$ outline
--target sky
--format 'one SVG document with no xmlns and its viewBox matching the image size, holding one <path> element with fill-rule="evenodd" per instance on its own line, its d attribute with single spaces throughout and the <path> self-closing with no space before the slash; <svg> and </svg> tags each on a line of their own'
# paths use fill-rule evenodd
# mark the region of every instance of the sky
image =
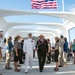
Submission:
<svg viewBox="0 0 75 75">
<path fill-rule="evenodd" d="M 0 0 L 0 9 L 5 9 L 16 10 L 20 10 L 27 11 L 25 10 L 30 11 L 55 11 L 53 12 L 59 11 L 63 11 L 62 6 L 62 0 L 57 0 L 57 2 L 58 8 L 56 9 L 31 9 L 31 0 Z M 16 16 L 4 17 L 6 21 L 7 20 L 9 22 L 30 22 L 28 21 L 33 22 L 50 22 L 53 23 L 51 22 L 56 23 L 63 23 L 63 20 L 60 18 L 58 18 L 45 16 L 40 15 L 42 16 L 38 15 L 28 15 L 24 16 Z M 73 12 L 73 11 L 75 8 L 75 0 L 64 0 L 64 11 L 66 11 Z M 74 35 L 72 38 L 71 36 L 71 40 L 75 37 Z M 71 33 L 74 32 L 74 28 L 71 32 Z M 39 18 L 40 16 L 40 20 Z"/>
<path fill-rule="evenodd" d="M 23 10 L 27 11 L 25 10 L 30 11 L 55 11 L 53 12 L 58 11 L 62 11 L 62 0 L 57 0 L 57 2 L 58 8 L 56 9 L 31 9 L 31 0 L 0 0 L 0 9 L 4 9 L 17 10 Z M 62 19 L 53 17 L 42 16 L 36 15 L 32 15 L 30 16 L 31 15 L 27 16 L 29 15 L 25 16 L 20 16 L 16 17 L 14 16 L 9 17 L 5 17 L 6 20 L 11 22 L 12 20 L 13 22 L 16 21 L 26 22 L 24 21 L 28 22 L 30 20 L 32 22 L 38 22 L 36 21 L 40 22 L 44 22 L 42 21 L 47 22 L 53 22 L 57 23 L 55 22 L 62 23 L 63 22 Z M 75 4 L 74 5 L 75 1 L 75 0 L 70 1 L 68 0 L 64 0 L 65 8 L 64 6 L 65 10 L 66 11 L 70 11 L 71 8 L 73 8 Z M 34 17 L 32 20 L 32 16 Z M 44 18 L 46 19 L 41 19 Z M 40 20 L 39 18 L 40 16 Z M 14 20 L 14 18 L 15 18 L 15 19 Z M 20 19 L 17 19 L 18 18 Z M 35 19 L 36 18 L 38 19 Z"/>
</svg>

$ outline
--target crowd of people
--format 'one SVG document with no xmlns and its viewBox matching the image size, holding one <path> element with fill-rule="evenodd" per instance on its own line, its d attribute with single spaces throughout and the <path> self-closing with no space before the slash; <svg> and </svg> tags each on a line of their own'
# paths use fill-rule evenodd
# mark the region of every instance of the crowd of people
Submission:
<svg viewBox="0 0 75 75">
<path fill-rule="evenodd" d="M 11 58 L 12 56 L 13 58 L 14 64 L 14 68 L 16 72 L 20 72 L 20 69 L 17 67 L 21 67 L 20 63 L 21 64 L 25 64 L 25 73 L 28 73 L 28 67 L 29 65 L 29 69 L 32 70 L 32 67 L 33 57 L 35 57 L 35 50 L 37 53 L 39 67 L 39 71 L 42 72 L 43 72 L 44 67 L 45 63 L 49 64 L 52 62 L 50 61 L 55 61 L 56 65 L 54 69 L 54 71 L 58 71 L 59 69 L 59 67 L 63 67 L 68 65 L 67 62 L 69 59 L 70 61 L 70 56 L 73 55 L 74 55 L 73 57 L 74 59 L 73 64 L 75 64 L 75 40 L 74 38 L 74 42 L 70 44 L 70 47 L 68 41 L 67 42 L 67 38 L 62 35 L 60 37 L 56 36 L 55 39 L 55 44 L 53 47 L 52 45 L 49 38 L 47 40 L 42 34 L 37 38 L 39 38 L 36 43 L 34 39 L 33 41 L 32 34 L 30 33 L 28 34 L 28 38 L 26 39 L 24 39 L 20 36 L 19 35 L 14 38 L 14 43 L 12 43 L 12 37 L 10 37 L 7 39 L 4 38 L 3 33 L 1 30 L 0 35 L 0 65 L 3 58 L 4 59 L 5 57 L 6 62 L 5 69 L 8 70 L 12 69 L 11 64 L 10 66 Z M 25 59 L 25 61 L 22 60 Z M 13 57 L 12 55 L 13 53 Z M 1 73 L 0 75 L 2 75 Z M 4 53 L 6 54 L 3 54 Z"/>
</svg>

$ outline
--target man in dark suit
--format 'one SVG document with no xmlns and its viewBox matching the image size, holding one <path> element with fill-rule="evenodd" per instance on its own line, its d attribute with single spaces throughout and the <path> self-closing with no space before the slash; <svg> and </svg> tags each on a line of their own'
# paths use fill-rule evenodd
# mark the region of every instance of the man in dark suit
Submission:
<svg viewBox="0 0 75 75">
<path fill-rule="evenodd" d="M 39 67 L 41 73 L 43 70 L 46 58 L 46 55 L 48 51 L 48 44 L 46 40 L 45 40 L 43 35 L 40 35 L 39 37 L 39 41 L 38 39 L 36 46 L 37 48 L 37 52 L 39 63 Z"/>
</svg>

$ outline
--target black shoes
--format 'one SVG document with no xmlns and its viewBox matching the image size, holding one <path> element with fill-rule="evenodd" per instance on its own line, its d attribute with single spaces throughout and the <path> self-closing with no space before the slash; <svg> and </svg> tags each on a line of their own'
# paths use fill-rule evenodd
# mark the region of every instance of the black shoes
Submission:
<svg viewBox="0 0 75 75">
<path fill-rule="evenodd" d="M 16 70 L 14 71 L 16 72 L 20 72 L 22 70 L 18 69 Z"/>
<path fill-rule="evenodd" d="M 20 62 L 20 64 L 24 64 L 24 62 Z"/>
<path fill-rule="evenodd" d="M 43 65 L 40 69 L 40 72 L 43 72 L 44 67 Z"/>
<path fill-rule="evenodd" d="M 43 72 L 42 68 L 40 71 L 41 72 Z"/>
<path fill-rule="evenodd" d="M 29 72 L 24 72 L 27 74 Z"/>
<path fill-rule="evenodd" d="M 59 67 L 64 67 L 60 65 L 59 65 Z"/>
<path fill-rule="evenodd" d="M 21 67 L 21 65 L 16 65 L 19 67 Z"/>
<path fill-rule="evenodd" d="M 11 67 L 7 68 L 5 67 L 6 70 L 11 70 L 12 68 Z"/>
<path fill-rule="evenodd" d="M 44 66 L 42 66 L 42 69 L 44 69 Z"/>
<path fill-rule="evenodd" d="M 54 71 L 58 71 L 60 69 L 58 68 L 54 68 Z"/>
<path fill-rule="evenodd" d="M 50 64 L 50 61 L 46 61 L 46 64 Z"/>
</svg>

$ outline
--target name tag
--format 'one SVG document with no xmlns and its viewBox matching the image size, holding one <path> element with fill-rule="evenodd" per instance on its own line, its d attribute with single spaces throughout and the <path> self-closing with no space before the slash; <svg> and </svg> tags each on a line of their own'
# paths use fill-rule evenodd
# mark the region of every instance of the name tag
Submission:
<svg viewBox="0 0 75 75">
<path fill-rule="evenodd" d="M 33 42 L 32 40 L 31 42 Z"/>
</svg>

